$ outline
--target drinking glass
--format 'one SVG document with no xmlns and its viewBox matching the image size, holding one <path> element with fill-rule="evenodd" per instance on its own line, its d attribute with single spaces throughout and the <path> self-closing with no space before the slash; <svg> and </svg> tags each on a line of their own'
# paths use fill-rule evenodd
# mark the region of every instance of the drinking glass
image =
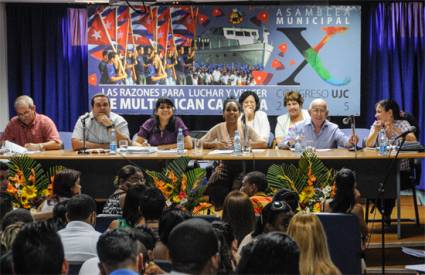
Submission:
<svg viewBox="0 0 425 275">
<path fill-rule="evenodd" d="M 119 140 L 119 147 L 121 152 L 126 152 L 128 147 L 128 140 L 124 139 L 123 140 Z"/>
<path fill-rule="evenodd" d="M 193 139 L 193 146 L 194 154 L 197 155 L 201 155 L 203 151 L 203 145 L 201 139 Z"/>
</svg>

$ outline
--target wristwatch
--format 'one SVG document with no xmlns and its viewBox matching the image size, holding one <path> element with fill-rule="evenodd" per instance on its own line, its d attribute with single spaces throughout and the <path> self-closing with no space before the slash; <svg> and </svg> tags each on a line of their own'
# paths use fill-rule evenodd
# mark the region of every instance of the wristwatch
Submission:
<svg viewBox="0 0 425 275">
<path fill-rule="evenodd" d="M 115 125 L 113 124 L 110 125 L 105 128 L 108 130 L 115 127 Z"/>
</svg>

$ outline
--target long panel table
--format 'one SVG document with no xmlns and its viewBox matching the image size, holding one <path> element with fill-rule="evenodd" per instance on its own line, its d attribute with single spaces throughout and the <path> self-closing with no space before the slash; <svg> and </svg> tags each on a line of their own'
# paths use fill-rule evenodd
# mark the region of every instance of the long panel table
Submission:
<svg viewBox="0 0 425 275">
<path fill-rule="evenodd" d="M 129 153 L 112 155 L 106 154 L 98 154 L 80 155 L 72 151 L 57 150 L 31 154 L 29 156 L 40 161 L 45 168 L 54 165 L 61 165 L 81 171 L 82 175 L 81 179 L 82 191 L 96 198 L 106 198 L 114 192 L 113 180 L 119 169 L 124 165 L 133 164 L 143 169 L 156 170 L 161 170 L 169 160 L 181 157 L 174 153 L 128 154 Z M 391 161 L 394 157 L 394 153 L 387 156 L 381 156 L 374 150 L 363 150 L 356 153 L 343 149 L 334 149 L 323 151 L 316 151 L 317 156 L 328 166 L 337 169 L 347 167 L 357 172 L 357 185 L 363 197 L 372 198 L 377 198 L 377 184 L 383 181 L 386 173 L 391 173 L 385 189 L 385 198 L 399 198 L 400 194 L 399 165 L 394 169 L 389 169 Z M 248 172 L 253 169 L 266 172 L 270 164 L 295 163 L 299 160 L 299 155 L 288 150 L 265 149 L 239 155 L 227 154 L 210 154 L 211 150 L 205 150 L 201 153 L 187 152 L 183 155 L 195 160 L 223 160 L 235 162 L 244 162 Z M 425 158 L 425 152 L 401 152 L 398 159 Z M 400 218 L 400 203 L 397 199 L 397 230 L 399 238 L 401 237 Z M 7 156 L 0 156 L 0 158 L 10 158 Z"/>
</svg>

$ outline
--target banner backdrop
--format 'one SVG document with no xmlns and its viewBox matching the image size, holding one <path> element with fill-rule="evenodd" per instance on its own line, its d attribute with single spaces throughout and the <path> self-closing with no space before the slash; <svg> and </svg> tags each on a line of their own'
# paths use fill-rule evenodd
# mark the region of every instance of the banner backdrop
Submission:
<svg viewBox="0 0 425 275">
<path fill-rule="evenodd" d="M 330 115 L 360 115 L 360 89 L 361 11 L 360 6 L 208 6 L 170 6 L 150 7 L 136 6 L 134 10 L 126 6 L 110 6 L 94 5 L 89 7 L 88 41 L 89 53 L 89 97 L 99 92 L 110 96 L 112 108 L 115 112 L 125 114 L 151 114 L 157 98 L 163 96 L 173 98 L 178 114 L 217 115 L 221 113 L 223 100 L 230 96 L 238 97 L 244 90 L 252 90 L 258 93 L 261 101 L 261 109 L 269 115 L 280 115 L 286 112 L 283 103 L 283 93 L 295 89 L 303 94 L 306 108 L 314 98 L 323 98 L 329 102 Z"/>
</svg>

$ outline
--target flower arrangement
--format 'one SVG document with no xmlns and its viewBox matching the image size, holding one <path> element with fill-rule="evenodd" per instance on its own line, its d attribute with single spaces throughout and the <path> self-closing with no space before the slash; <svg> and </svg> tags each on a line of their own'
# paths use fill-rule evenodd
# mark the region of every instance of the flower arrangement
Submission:
<svg viewBox="0 0 425 275">
<path fill-rule="evenodd" d="M 206 188 L 206 184 L 203 184 L 207 172 L 201 168 L 197 168 L 189 169 L 188 166 L 190 159 L 186 157 L 182 157 L 172 161 L 160 172 L 147 170 L 145 174 L 149 175 L 148 181 L 160 190 L 166 199 L 167 206 L 173 205 L 178 207 L 182 207 L 189 211 L 192 211 L 194 207 L 203 201 L 203 195 Z"/>
<path fill-rule="evenodd" d="M 41 203 L 41 202 L 52 194 L 52 184 L 54 179 L 54 175 L 64 167 L 58 166 L 51 167 L 47 173 L 46 173 L 39 162 L 25 155 L 17 155 L 19 156 L 12 157 L 8 163 L 8 178 L 1 184 L 5 186 L 1 190 L 11 197 L 14 208 L 26 208 L 24 209 L 37 208 Z"/>
<path fill-rule="evenodd" d="M 284 163 L 280 165 L 273 164 L 268 168 L 267 179 L 271 188 L 274 192 L 280 189 L 285 188 L 292 190 L 298 193 L 299 197 L 299 206 L 301 211 L 310 212 L 320 212 L 321 203 L 327 199 L 333 197 L 335 192 L 335 173 L 334 169 L 328 169 L 312 150 L 307 150 L 303 152 L 298 163 L 298 167 L 292 164 L 288 165 Z"/>
</svg>

